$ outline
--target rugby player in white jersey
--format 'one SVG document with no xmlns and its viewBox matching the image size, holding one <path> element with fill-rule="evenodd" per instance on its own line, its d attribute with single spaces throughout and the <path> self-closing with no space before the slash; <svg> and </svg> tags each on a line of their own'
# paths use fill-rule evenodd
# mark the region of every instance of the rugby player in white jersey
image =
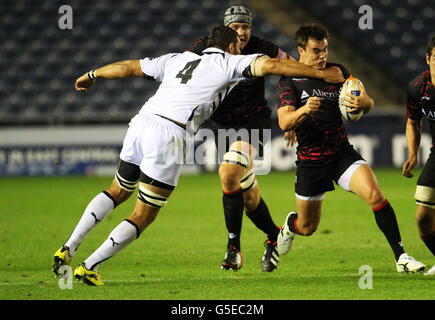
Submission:
<svg viewBox="0 0 435 320">
<path fill-rule="evenodd" d="M 177 184 L 183 162 L 187 133 L 190 129 L 194 131 L 211 115 L 237 82 L 246 78 L 263 76 L 271 74 L 290 76 L 306 76 L 324 79 L 326 82 L 339 83 L 344 81 L 341 71 L 337 68 L 318 70 L 292 60 L 271 59 L 261 54 L 240 55 L 240 40 L 236 32 L 230 28 L 219 25 L 214 27 L 210 35 L 211 47 L 204 50 L 201 55 L 190 52 L 167 54 L 154 59 L 150 58 L 117 62 L 88 72 L 77 79 L 75 86 L 76 90 L 85 92 L 94 85 L 97 78 L 114 79 L 130 77 L 139 77 L 152 78 L 162 83 L 153 97 L 148 100 L 136 116 L 131 119 L 120 154 L 120 162 L 112 184 L 108 189 L 99 194 L 90 202 L 70 237 L 54 255 L 53 272 L 58 276 L 62 276 L 61 265 L 70 265 L 77 248 L 90 230 L 101 221 L 118 205 L 123 202 L 139 187 L 138 197 L 132 214 L 114 229 L 100 247 L 75 269 L 74 276 L 89 285 L 103 286 L 101 275 L 97 270 L 100 264 L 113 256 L 135 240 L 154 220 Z"/>
</svg>

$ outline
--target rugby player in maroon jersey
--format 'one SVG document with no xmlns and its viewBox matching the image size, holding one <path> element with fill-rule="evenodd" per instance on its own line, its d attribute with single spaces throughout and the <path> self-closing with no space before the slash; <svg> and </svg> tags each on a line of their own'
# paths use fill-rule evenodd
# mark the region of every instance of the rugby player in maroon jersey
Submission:
<svg viewBox="0 0 435 320">
<path fill-rule="evenodd" d="M 411 170 L 416 166 L 421 137 L 422 121 L 425 118 L 429 121 L 432 144 L 431 152 L 421 173 L 417 182 L 415 197 L 417 206 L 416 215 L 416 219 L 421 239 L 432 253 L 435 257 L 435 84 L 435 36 L 432 36 L 428 42 L 426 54 L 426 59 L 429 69 L 421 73 L 408 85 L 407 100 L 407 114 L 408 118 L 406 126 L 406 134 L 408 150 L 408 158 L 403 167 L 402 174 L 409 179 L 413 177 Z M 428 275 L 435 275 L 435 265 L 424 274 Z"/>
<path fill-rule="evenodd" d="M 322 202 L 326 192 L 334 190 L 334 181 L 344 189 L 356 194 L 373 209 L 376 223 L 387 239 L 393 251 L 398 272 L 414 272 L 424 270 L 425 265 L 408 255 L 404 250 L 394 210 L 379 188 L 375 175 L 369 165 L 353 147 L 349 142 L 338 105 L 340 85 L 332 85 L 320 80 L 309 78 L 281 77 L 278 87 L 278 119 L 281 130 L 295 130 L 298 142 L 297 151 L 295 191 L 297 211 L 289 213 L 278 237 L 277 251 L 281 254 L 288 254 L 296 235 L 309 236 L 315 232 L 320 222 Z M 299 62 L 320 69 L 330 66 L 327 62 L 329 32 L 324 26 L 317 24 L 301 26 L 296 33 L 295 40 L 300 57 Z M 374 102 L 363 89 L 360 96 L 349 95 L 345 96 L 345 105 L 353 110 L 362 110 L 368 113 L 374 106 Z M 345 78 L 350 76 L 349 72 L 339 64 Z"/>
</svg>

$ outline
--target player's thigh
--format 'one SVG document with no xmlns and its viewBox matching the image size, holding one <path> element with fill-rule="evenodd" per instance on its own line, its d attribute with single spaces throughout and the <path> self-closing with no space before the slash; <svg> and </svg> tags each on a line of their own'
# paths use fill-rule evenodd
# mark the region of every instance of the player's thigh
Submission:
<svg viewBox="0 0 435 320">
<path fill-rule="evenodd" d="M 350 191 L 358 195 L 360 198 L 373 207 L 382 203 L 385 199 L 380 191 L 376 176 L 373 171 L 368 164 L 361 164 L 353 173 L 350 178 L 349 187 L 349 191 Z"/>
</svg>

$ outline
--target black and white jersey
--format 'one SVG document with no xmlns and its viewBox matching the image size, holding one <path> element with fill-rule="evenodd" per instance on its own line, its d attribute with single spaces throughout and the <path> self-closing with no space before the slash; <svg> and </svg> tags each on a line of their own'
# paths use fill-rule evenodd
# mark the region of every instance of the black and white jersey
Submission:
<svg viewBox="0 0 435 320">
<path fill-rule="evenodd" d="M 249 68 L 252 61 L 259 56 L 258 54 L 246 55 L 232 55 L 216 48 L 207 48 L 200 55 L 187 51 L 183 53 L 170 53 L 154 59 L 148 58 L 140 60 L 141 69 L 146 76 L 162 82 L 156 93 L 147 101 L 139 112 L 147 111 L 176 121 L 190 126 L 195 132 L 203 122 L 209 118 L 238 81 L 246 79 L 249 75 Z"/>
</svg>

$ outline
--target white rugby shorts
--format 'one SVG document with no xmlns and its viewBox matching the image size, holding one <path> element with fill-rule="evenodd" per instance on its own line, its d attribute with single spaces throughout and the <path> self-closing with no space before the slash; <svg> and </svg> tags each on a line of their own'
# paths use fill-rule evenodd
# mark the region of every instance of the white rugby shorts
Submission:
<svg viewBox="0 0 435 320">
<path fill-rule="evenodd" d="M 176 124 L 155 114 L 148 112 L 142 112 L 134 117 L 130 121 L 128 130 L 124 139 L 123 146 L 119 157 L 124 161 L 138 165 L 143 173 L 156 180 L 173 186 L 177 185 L 184 159 L 185 145 L 185 130 Z"/>
</svg>

